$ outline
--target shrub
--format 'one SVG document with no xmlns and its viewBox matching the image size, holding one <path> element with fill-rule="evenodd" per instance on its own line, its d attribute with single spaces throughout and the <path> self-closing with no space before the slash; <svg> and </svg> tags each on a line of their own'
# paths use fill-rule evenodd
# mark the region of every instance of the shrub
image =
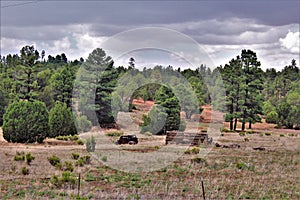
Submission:
<svg viewBox="0 0 300 200">
<path fill-rule="evenodd" d="M 17 150 L 15 157 L 14 155 L 14 160 L 17 161 L 24 161 L 25 159 L 25 154 L 22 150 L 22 152 L 18 152 Z"/>
<path fill-rule="evenodd" d="M 123 135 L 125 133 L 121 131 L 111 131 L 113 132 L 108 132 L 106 135 L 110 137 L 118 137 Z"/>
<path fill-rule="evenodd" d="M 66 104 L 64 104 L 60 102 L 56 102 L 55 107 L 50 110 L 49 117 L 50 134 L 49 136 L 55 138 L 53 137 L 60 136 L 73 135 L 77 133 L 73 117 L 72 113 L 69 108 L 67 108 Z"/>
<path fill-rule="evenodd" d="M 285 134 L 280 134 L 280 137 L 285 137 Z"/>
<path fill-rule="evenodd" d="M 243 137 L 244 135 L 245 137 L 245 132 L 240 132 L 239 135 Z"/>
<path fill-rule="evenodd" d="M 21 173 L 24 175 L 28 175 L 29 173 L 29 169 L 25 168 L 27 167 L 22 167 L 21 169 Z"/>
<path fill-rule="evenodd" d="M 72 154 L 71 158 L 75 160 L 78 160 L 79 156 L 80 155 L 76 153 L 72 153 Z"/>
<path fill-rule="evenodd" d="M 79 145 L 84 145 L 84 142 L 82 140 L 78 140 L 77 143 Z"/>
<path fill-rule="evenodd" d="M 25 157 L 26 157 L 26 161 L 29 166 L 32 161 L 33 160 L 36 158 L 30 154 L 32 153 L 27 153 Z"/>
<path fill-rule="evenodd" d="M 207 161 L 203 158 L 196 157 L 196 158 L 191 159 L 191 163 L 196 164 L 205 164 L 203 165 L 207 166 Z"/>
<path fill-rule="evenodd" d="M 76 125 L 78 132 L 87 132 L 91 130 L 92 126 L 92 122 L 88 120 L 87 116 L 83 115 L 79 116 L 76 119 Z"/>
<path fill-rule="evenodd" d="M 267 132 L 264 134 L 267 136 L 271 136 L 271 133 Z"/>
<path fill-rule="evenodd" d="M 104 156 L 100 159 L 104 162 L 107 162 L 107 156 Z"/>
<path fill-rule="evenodd" d="M 186 154 L 198 154 L 200 151 L 200 149 L 195 147 L 196 148 L 189 149 L 184 152 Z"/>
<path fill-rule="evenodd" d="M 17 102 L 14 102 L 8 106 L 4 115 L 3 120 L 4 118 L 3 129 L 3 138 L 10 142 L 30 143 L 37 142 L 41 143 L 48 135 L 49 131 L 48 117 L 49 117 L 45 104 L 43 102 L 37 101 L 29 102 L 31 101 L 21 101 Z"/>
<path fill-rule="evenodd" d="M 73 164 L 74 163 L 66 161 L 65 163 L 65 167 L 64 170 L 67 171 L 73 172 L 74 169 Z"/>
<path fill-rule="evenodd" d="M 246 142 L 249 142 L 249 138 L 244 138 L 245 143 Z"/>
<path fill-rule="evenodd" d="M 86 150 L 89 152 L 94 152 L 95 150 L 95 146 L 96 144 L 94 136 L 89 137 L 86 141 Z"/>
<path fill-rule="evenodd" d="M 269 123 L 274 123 L 274 124 L 278 122 L 278 115 L 276 111 L 273 111 L 269 112 L 266 116 L 266 122 Z"/>
<path fill-rule="evenodd" d="M 52 155 L 52 156 L 48 158 L 48 160 L 52 166 L 59 167 L 61 166 L 60 158 L 54 155 Z"/>
</svg>

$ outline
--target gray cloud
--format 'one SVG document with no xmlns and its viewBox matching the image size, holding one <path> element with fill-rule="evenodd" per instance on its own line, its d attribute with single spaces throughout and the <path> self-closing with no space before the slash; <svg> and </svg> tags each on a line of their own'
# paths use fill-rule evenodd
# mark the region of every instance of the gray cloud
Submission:
<svg viewBox="0 0 300 200">
<path fill-rule="evenodd" d="M 92 49 L 99 46 L 101 42 L 117 33 L 134 28 L 155 26 L 173 29 L 188 35 L 199 43 L 209 54 L 216 64 L 224 64 L 241 52 L 241 48 L 250 48 L 258 52 L 266 66 L 283 67 L 283 63 L 290 62 L 291 58 L 299 59 L 299 53 L 297 54 L 297 43 L 294 36 L 299 32 L 300 2 L 295 0 L 283 1 L 275 0 L 253 1 L 249 2 L 232 0 L 232 1 L 147 1 L 87 1 L 44 1 L 16 6 L 17 2 L 7 1 L 1 2 L 1 54 L 17 53 L 22 46 L 28 44 L 33 44 L 40 49 L 44 49 L 49 53 L 54 54 L 64 52 L 72 59 L 87 56 Z M 172 37 L 162 36 L 164 44 L 170 44 Z M 122 41 L 122 45 L 133 45 Z M 151 34 L 142 36 L 152 38 Z"/>
</svg>

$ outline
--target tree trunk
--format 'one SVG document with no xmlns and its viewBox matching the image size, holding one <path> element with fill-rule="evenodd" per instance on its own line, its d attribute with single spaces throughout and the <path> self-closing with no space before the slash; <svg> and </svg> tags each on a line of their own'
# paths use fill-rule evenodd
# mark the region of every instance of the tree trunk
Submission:
<svg viewBox="0 0 300 200">
<path fill-rule="evenodd" d="M 242 122 L 242 131 L 246 130 L 245 129 L 245 122 Z"/>
<path fill-rule="evenodd" d="M 234 131 L 236 131 L 237 125 L 237 117 L 234 122 Z"/>
<path fill-rule="evenodd" d="M 231 119 L 230 124 L 230 130 L 233 130 L 233 121 Z"/>
<path fill-rule="evenodd" d="M 252 129 L 252 124 L 253 123 L 249 122 L 249 129 Z"/>
</svg>

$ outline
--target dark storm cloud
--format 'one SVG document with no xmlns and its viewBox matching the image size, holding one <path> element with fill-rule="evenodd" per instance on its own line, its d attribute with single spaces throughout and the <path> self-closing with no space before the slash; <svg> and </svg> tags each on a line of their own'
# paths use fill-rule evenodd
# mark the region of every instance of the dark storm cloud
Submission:
<svg viewBox="0 0 300 200">
<path fill-rule="evenodd" d="M 268 25 L 281 25 L 289 23 L 299 23 L 299 10 L 300 5 L 299 1 L 282 1 L 278 0 L 272 1 L 236 1 L 155 1 L 64 1 L 37 1 L 30 4 L 26 4 L 17 6 L 5 7 L 14 3 L 7 1 L 1 3 L 1 26 L 31 26 L 52 25 L 82 23 L 96 23 L 120 25 L 136 25 L 173 23 L 177 22 L 205 20 L 206 19 L 217 18 L 219 19 L 231 17 L 244 18 L 253 18 L 262 23 Z"/>
</svg>

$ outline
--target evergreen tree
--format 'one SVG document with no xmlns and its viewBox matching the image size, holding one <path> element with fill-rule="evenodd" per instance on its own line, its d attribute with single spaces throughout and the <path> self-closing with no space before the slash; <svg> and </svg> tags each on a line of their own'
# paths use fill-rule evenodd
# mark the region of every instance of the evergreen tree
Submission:
<svg viewBox="0 0 300 200">
<path fill-rule="evenodd" d="M 65 103 L 58 102 L 57 101 L 55 105 L 50 111 L 49 116 L 49 120 L 50 132 L 49 136 L 52 137 L 68 135 L 73 135 L 77 133 L 74 121 L 73 115 L 71 111 L 67 106 Z"/>
<path fill-rule="evenodd" d="M 157 91 L 155 100 L 157 104 L 163 107 L 165 111 L 164 111 L 167 115 L 167 120 L 165 126 L 165 131 L 178 130 L 179 130 L 180 124 L 180 107 L 178 99 L 176 97 L 172 91 L 168 88 L 164 86 L 161 86 L 159 90 Z"/>
<path fill-rule="evenodd" d="M 26 101 L 20 100 L 22 101 L 16 101 L 10 104 L 6 110 L 3 119 L 4 119 L 3 126 L 3 137 L 9 142 L 31 143 L 36 142 L 40 143 L 48 136 L 49 132 L 49 125 L 48 123 L 49 115 L 44 103 L 36 100 L 32 101 Z"/>
</svg>

